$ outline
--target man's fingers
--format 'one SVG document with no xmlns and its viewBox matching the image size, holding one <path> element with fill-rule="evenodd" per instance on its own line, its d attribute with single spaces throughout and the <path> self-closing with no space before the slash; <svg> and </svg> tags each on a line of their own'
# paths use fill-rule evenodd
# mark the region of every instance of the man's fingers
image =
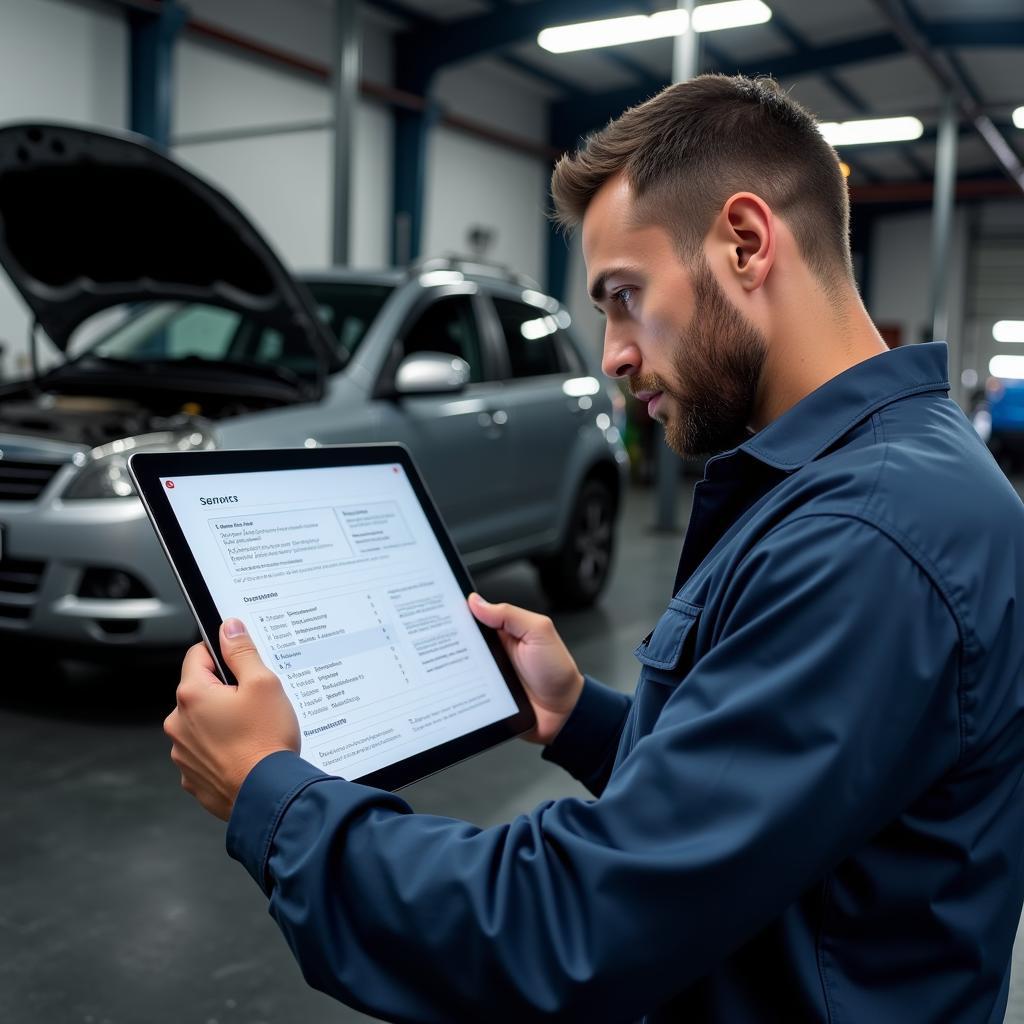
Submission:
<svg viewBox="0 0 1024 1024">
<path fill-rule="evenodd" d="M 504 631 L 516 639 L 523 639 L 528 633 L 539 633 L 551 624 L 547 617 L 507 603 L 491 604 L 475 592 L 469 596 L 469 607 L 476 618 L 484 624 Z"/>
<path fill-rule="evenodd" d="M 186 653 L 182 667 L 182 681 L 210 683 L 222 683 L 216 673 L 213 659 L 205 644 L 201 642 L 192 646 Z"/>
<path fill-rule="evenodd" d="M 220 635 L 221 650 L 228 667 L 241 685 L 260 683 L 276 678 L 263 662 L 244 624 L 238 619 L 232 618 L 225 621 L 221 626 Z"/>
</svg>

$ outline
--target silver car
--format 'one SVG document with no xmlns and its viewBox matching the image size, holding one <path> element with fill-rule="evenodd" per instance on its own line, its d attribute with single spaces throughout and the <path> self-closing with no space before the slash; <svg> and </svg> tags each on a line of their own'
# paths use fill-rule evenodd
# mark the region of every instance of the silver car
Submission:
<svg viewBox="0 0 1024 1024">
<path fill-rule="evenodd" d="M 599 381 L 595 358 L 575 337 L 567 311 L 530 281 L 498 268 L 446 258 L 388 272 L 329 271 L 292 277 L 246 218 L 223 195 L 139 139 L 52 125 L 18 125 L 0 129 L 0 261 L 64 362 L 33 379 L 0 387 L 0 634 L 45 642 L 50 650 L 94 656 L 107 652 L 179 649 L 197 633 L 125 470 L 131 451 L 312 446 L 399 440 L 410 448 L 464 558 L 473 569 L 527 557 L 536 564 L 544 590 L 561 606 L 593 603 L 607 579 L 627 459 L 619 435 L 622 396 Z"/>
</svg>

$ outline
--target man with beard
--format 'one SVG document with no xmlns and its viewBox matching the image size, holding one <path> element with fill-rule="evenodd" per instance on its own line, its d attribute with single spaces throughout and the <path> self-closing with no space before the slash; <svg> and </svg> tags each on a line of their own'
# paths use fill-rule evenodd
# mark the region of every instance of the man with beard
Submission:
<svg viewBox="0 0 1024 1024">
<path fill-rule="evenodd" d="M 221 642 L 239 690 L 219 686 L 204 648 L 190 651 L 168 730 L 185 787 L 228 824 L 228 851 L 251 871 L 311 984 L 384 1018 L 407 1021 L 834 1021 L 1001 1021 L 1006 1002 L 1010 954 L 1022 902 L 1024 605 L 1015 596 L 1024 572 L 1024 510 L 947 391 L 944 343 L 887 351 L 862 305 L 850 270 L 847 193 L 836 159 L 808 114 L 770 82 L 707 75 L 669 89 L 623 115 L 557 164 L 551 185 L 562 223 L 580 224 L 592 299 L 607 317 L 603 368 L 646 402 L 678 453 L 716 452 L 699 484 L 668 609 L 634 651 L 642 671 L 632 700 L 582 676 L 547 617 L 471 598 L 473 614 L 498 630 L 538 713 L 534 740 L 592 790 L 595 800 L 559 799 L 496 829 L 416 814 L 397 796 L 326 776 L 297 757 L 297 729 L 287 701 L 237 620 L 225 624 Z"/>
</svg>

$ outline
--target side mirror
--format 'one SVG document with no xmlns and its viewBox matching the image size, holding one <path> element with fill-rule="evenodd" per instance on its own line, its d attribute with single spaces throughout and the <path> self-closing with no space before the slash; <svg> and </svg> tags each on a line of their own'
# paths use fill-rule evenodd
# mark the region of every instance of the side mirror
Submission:
<svg viewBox="0 0 1024 1024">
<path fill-rule="evenodd" d="M 470 380 L 470 367 L 466 361 L 458 357 L 438 352 L 417 352 L 404 358 L 395 373 L 394 390 L 397 395 L 417 395 L 457 393 L 463 390 Z"/>
</svg>

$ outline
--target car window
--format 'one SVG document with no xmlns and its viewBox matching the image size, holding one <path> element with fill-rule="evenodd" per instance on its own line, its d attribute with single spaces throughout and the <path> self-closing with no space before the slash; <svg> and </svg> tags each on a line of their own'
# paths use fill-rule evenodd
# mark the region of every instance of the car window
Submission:
<svg viewBox="0 0 1024 1024">
<path fill-rule="evenodd" d="M 162 358 L 181 359 L 194 356 L 210 359 L 223 359 L 237 331 L 241 316 L 237 312 L 212 306 L 192 305 L 183 308 L 177 316 L 170 321 L 164 329 L 165 335 Z M 154 342 L 160 337 L 158 332 L 153 338 Z"/>
<path fill-rule="evenodd" d="M 351 356 L 362 341 L 367 331 L 393 290 L 393 286 L 351 282 L 314 281 L 307 284 L 321 318 L 328 326 L 344 355 Z"/>
<path fill-rule="evenodd" d="M 517 378 L 566 373 L 569 368 L 563 356 L 558 338 L 559 326 L 554 316 L 548 314 L 538 307 L 494 296 L 493 300 L 507 346 L 512 377 Z"/>
<path fill-rule="evenodd" d="M 466 361 L 470 368 L 470 382 L 479 382 L 485 380 L 480 339 L 477 321 L 470 297 L 463 295 L 453 295 L 436 300 L 421 313 L 404 334 L 402 341 L 403 357 L 418 352 L 439 352 L 460 357 Z"/>
</svg>

